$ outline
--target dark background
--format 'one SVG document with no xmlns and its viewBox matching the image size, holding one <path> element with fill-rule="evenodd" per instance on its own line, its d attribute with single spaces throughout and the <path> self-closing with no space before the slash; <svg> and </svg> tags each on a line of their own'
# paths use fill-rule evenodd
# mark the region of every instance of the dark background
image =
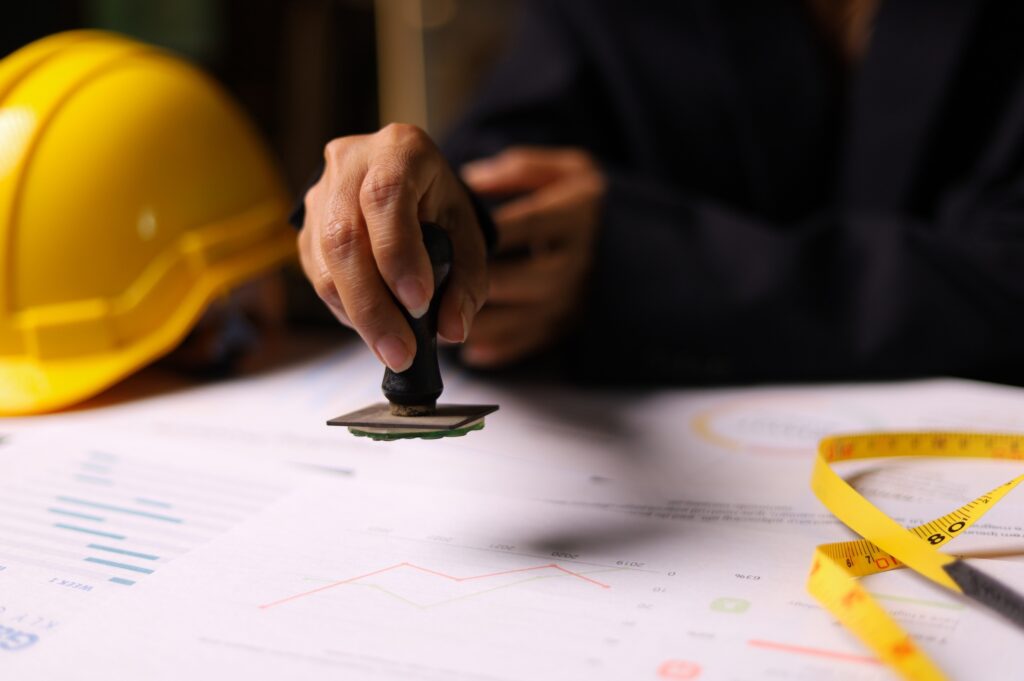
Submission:
<svg viewBox="0 0 1024 681">
<path fill-rule="evenodd" d="M 452 122 L 500 49 L 515 0 L 189 0 L 43 0 L 6 4 L 0 28 L 0 57 L 34 40 L 56 32 L 79 28 L 98 28 L 115 31 L 171 49 L 211 72 L 239 99 L 265 133 L 293 190 L 299 193 L 319 159 L 324 143 L 335 136 L 373 131 L 383 122 L 380 115 L 376 10 L 384 3 L 407 14 L 418 13 L 423 45 L 422 86 L 426 93 L 426 120 L 415 121 L 440 136 Z"/>
</svg>

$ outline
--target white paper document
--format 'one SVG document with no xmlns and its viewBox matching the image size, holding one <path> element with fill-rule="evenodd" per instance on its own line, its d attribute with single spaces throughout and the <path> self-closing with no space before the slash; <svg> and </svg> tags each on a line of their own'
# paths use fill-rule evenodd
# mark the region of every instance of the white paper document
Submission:
<svg viewBox="0 0 1024 681">
<path fill-rule="evenodd" d="M 806 594 L 804 584 L 814 545 L 851 537 L 812 496 L 808 484 L 816 440 L 828 433 L 901 428 L 1024 430 L 1024 391 L 961 381 L 773 389 L 586 394 L 555 388 L 511 388 L 477 383 L 451 371 L 445 398 L 461 402 L 496 401 L 502 407 L 480 432 L 454 440 L 372 443 L 323 425 L 325 419 L 375 399 L 380 368 L 363 353 L 349 349 L 274 372 L 43 419 L 0 422 L 0 630 L 0 679 L 400 679 L 490 681 L 541 679 L 883 680 L 893 676 Z M 1024 632 L 905 570 L 868 578 L 866 585 L 953 678 L 1015 678 Z M 938 515 L 1019 473 L 1012 463 L 891 461 L 860 468 L 856 485 L 905 525 Z M 1010 496 L 950 550 L 967 553 L 975 566 L 1024 591 L 1024 500 Z"/>
</svg>

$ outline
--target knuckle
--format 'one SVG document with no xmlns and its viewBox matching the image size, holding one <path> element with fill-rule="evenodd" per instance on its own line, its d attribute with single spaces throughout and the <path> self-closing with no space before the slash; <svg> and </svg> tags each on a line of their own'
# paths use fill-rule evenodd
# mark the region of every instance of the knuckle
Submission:
<svg viewBox="0 0 1024 681">
<path fill-rule="evenodd" d="M 335 261 L 347 259 L 362 248 L 366 238 L 365 230 L 355 221 L 339 219 L 335 219 L 326 224 L 321 232 L 321 247 L 325 255 L 330 259 Z"/>
<path fill-rule="evenodd" d="M 342 157 L 352 145 L 352 137 L 348 136 L 336 138 L 331 140 L 325 145 L 324 152 L 325 161 L 329 162 L 336 161 Z"/>
<path fill-rule="evenodd" d="M 411 145 L 420 145 L 430 139 L 427 133 L 420 128 L 414 125 L 402 123 L 390 123 L 381 129 L 379 134 L 381 138 L 390 144 L 402 146 Z"/>
<path fill-rule="evenodd" d="M 318 204 L 320 194 L 319 189 L 319 182 L 309 188 L 305 193 L 303 197 L 303 204 L 305 208 L 307 216 L 315 210 L 315 208 Z"/>
<path fill-rule="evenodd" d="M 440 156 L 428 134 L 416 126 L 405 124 L 391 123 L 378 133 L 379 144 L 375 154 L 379 166 L 388 167 L 397 172 L 409 171 L 421 166 L 429 166 Z"/>
<path fill-rule="evenodd" d="M 322 301 L 331 306 L 341 308 L 341 303 L 340 298 L 336 287 L 333 280 L 330 276 L 320 275 L 316 275 L 311 281 L 315 292 Z"/>
<path fill-rule="evenodd" d="M 370 172 L 366 175 L 360 189 L 359 195 L 360 203 L 365 210 L 372 212 L 384 212 L 397 202 L 403 195 L 411 190 L 411 184 L 408 178 L 391 169 L 378 169 Z"/>
</svg>

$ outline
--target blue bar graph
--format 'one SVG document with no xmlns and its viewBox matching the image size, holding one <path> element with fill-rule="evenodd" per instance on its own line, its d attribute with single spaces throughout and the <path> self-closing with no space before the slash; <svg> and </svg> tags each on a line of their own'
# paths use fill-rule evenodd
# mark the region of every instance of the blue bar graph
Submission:
<svg viewBox="0 0 1024 681">
<path fill-rule="evenodd" d="M 84 474 L 77 474 L 73 476 L 77 481 L 100 485 L 111 485 L 113 484 L 111 480 L 106 478 L 102 478 L 97 476 Z"/>
<path fill-rule="evenodd" d="M 151 499 L 143 498 L 136 498 L 135 501 L 140 504 L 162 508 L 172 508 L 172 504 L 165 502 Z"/>
<path fill-rule="evenodd" d="M 87 557 L 83 559 L 87 562 L 94 563 L 117 568 L 146 574 L 150 574 L 155 571 L 152 569 L 108 560 L 94 557 Z"/>
<path fill-rule="evenodd" d="M 158 560 L 159 556 L 122 549 L 118 548 L 95 544 L 89 544 L 88 547 L 92 549 L 109 552 L 136 558 L 148 560 Z"/>
<path fill-rule="evenodd" d="M 64 496 L 58 496 L 57 499 L 62 502 L 76 504 L 109 511 L 113 512 L 129 514 L 156 520 L 180 524 L 184 521 L 180 518 L 159 514 L 118 506 L 100 503 L 74 497 Z"/>
<path fill-rule="evenodd" d="M 117 589 L 115 585 L 132 586 L 148 575 L 162 571 L 162 566 L 240 520 L 247 510 L 278 497 L 283 491 L 267 484 L 265 492 L 247 488 L 242 480 L 231 486 L 231 479 L 170 465 L 144 457 L 125 456 L 102 450 L 83 449 L 72 452 L 52 452 L 51 459 L 40 465 L 36 478 L 26 477 L 25 482 L 2 480 L 5 486 L 13 485 L 16 493 L 25 499 L 28 512 L 5 515 L 4 524 L 16 531 L 60 546 L 60 550 L 28 541 L 23 544 L 5 537 L 0 549 L 0 574 L 37 573 L 52 581 L 54 574 L 65 580 L 93 588 Z M 211 510 L 209 522 L 205 518 L 205 509 Z M 11 505 L 5 496 L 3 508 Z"/>
<path fill-rule="evenodd" d="M 120 458 L 113 454 L 105 452 L 97 451 L 91 451 L 89 454 L 90 457 L 94 459 L 111 462 L 116 461 Z"/>
<path fill-rule="evenodd" d="M 62 529 L 100 536 L 113 539 L 122 540 L 126 538 L 126 536 L 113 533 L 100 531 L 62 523 L 57 523 L 53 526 Z"/>
<path fill-rule="evenodd" d="M 100 522 L 104 521 L 103 517 L 94 515 L 76 512 L 58 508 L 47 508 L 48 512 L 56 514 L 74 517 L 89 520 Z"/>
</svg>

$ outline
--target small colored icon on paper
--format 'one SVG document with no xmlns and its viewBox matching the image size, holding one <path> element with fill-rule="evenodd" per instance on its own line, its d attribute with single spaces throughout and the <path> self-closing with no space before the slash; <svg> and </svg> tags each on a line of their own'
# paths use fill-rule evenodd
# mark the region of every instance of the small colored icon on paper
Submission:
<svg viewBox="0 0 1024 681">
<path fill-rule="evenodd" d="M 697 664 L 691 661 L 670 659 L 662 663 L 658 669 L 657 673 L 659 678 L 669 681 L 687 681 L 698 678 L 701 672 L 701 667 Z"/>
<path fill-rule="evenodd" d="M 713 600 L 710 606 L 712 610 L 718 612 L 739 614 L 747 611 L 750 607 L 751 603 L 745 599 L 728 597 L 721 597 Z"/>
</svg>

